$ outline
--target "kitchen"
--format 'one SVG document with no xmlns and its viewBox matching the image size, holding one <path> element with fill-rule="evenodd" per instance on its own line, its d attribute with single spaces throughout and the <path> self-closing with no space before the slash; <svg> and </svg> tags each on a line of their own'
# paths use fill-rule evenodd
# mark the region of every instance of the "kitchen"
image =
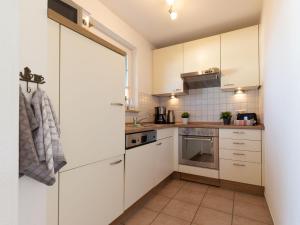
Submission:
<svg viewBox="0 0 300 225">
<path fill-rule="evenodd" d="M 126 0 L 121 2 L 116 0 L 49 0 L 21 2 L 15 0 L 3 4 L 8 9 L 3 14 L 4 18 L 11 17 L 11 26 L 7 26 L 3 18 L 3 61 L 3 72 L 10 76 L 1 76 L 2 99 L 6 106 L 2 113 L 3 137 L 10 137 L 1 139 L 1 158 L 6 160 L 0 166 L 2 187 L 0 193 L 1 225 L 161 225 L 165 224 L 192 225 L 298 225 L 300 221 L 298 213 L 300 206 L 298 186 L 298 126 L 299 95 L 297 67 L 299 59 L 299 19 L 298 10 L 300 5 L 296 0 L 198 1 L 169 0 L 147 1 Z M 49 103 L 53 116 L 48 119 L 55 128 L 58 145 L 53 145 L 53 172 L 45 178 L 44 172 L 35 174 L 21 168 L 25 162 L 23 149 L 28 147 L 23 135 L 24 117 L 30 122 L 30 113 L 20 113 L 23 102 L 34 102 L 39 91 Z M 39 158 L 40 154 L 36 140 L 36 132 L 32 129 L 33 148 Z M 41 164 L 50 161 L 39 159 Z M 48 125 L 45 119 L 41 127 Z M 35 110 L 32 117 L 38 117 Z"/>
</svg>

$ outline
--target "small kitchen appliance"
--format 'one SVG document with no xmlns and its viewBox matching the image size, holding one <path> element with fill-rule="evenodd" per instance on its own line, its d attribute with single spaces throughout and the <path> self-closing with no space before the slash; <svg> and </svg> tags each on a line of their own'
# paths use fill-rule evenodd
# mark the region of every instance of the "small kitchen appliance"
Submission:
<svg viewBox="0 0 300 225">
<path fill-rule="evenodd" d="M 174 110 L 168 110 L 167 119 L 167 123 L 170 124 L 175 124 L 175 115 Z"/>
<path fill-rule="evenodd" d="M 155 124 L 166 124 L 167 122 L 166 107 L 155 107 Z"/>
<path fill-rule="evenodd" d="M 237 116 L 237 120 L 248 120 L 253 121 L 252 125 L 257 125 L 257 121 L 258 122 L 256 113 L 238 113 Z"/>
</svg>

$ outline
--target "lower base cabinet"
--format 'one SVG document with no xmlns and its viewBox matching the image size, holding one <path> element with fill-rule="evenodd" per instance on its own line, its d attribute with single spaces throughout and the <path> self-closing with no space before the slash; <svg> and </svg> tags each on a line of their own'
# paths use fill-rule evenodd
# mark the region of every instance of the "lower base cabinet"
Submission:
<svg viewBox="0 0 300 225">
<path fill-rule="evenodd" d="M 125 210 L 132 205 L 142 197 L 154 187 L 167 177 L 174 171 L 173 158 L 173 137 L 169 137 L 157 141 L 153 143 L 131 149 L 126 151 L 125 160 Z"/>
<path fill-rule="evenodd" d="M 71 170 L 60 173 L 60 191 L 59 214 L 59 224 L 64 225 L 107 225 L 123 213 L 124 185 L 124 155 L 120 155 L 120 156 Z"/>
</svg>

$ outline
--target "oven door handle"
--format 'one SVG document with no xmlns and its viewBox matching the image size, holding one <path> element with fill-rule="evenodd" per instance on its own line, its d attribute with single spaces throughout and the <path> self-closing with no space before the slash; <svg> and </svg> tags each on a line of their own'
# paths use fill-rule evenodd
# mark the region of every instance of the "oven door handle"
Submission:
<svg viewBox="0 0 300 225">
<path fill-rule="evenodd" d="M 213 140 L 212 138 L 196 138 L 188 137 L 184 137 L 184 140 L 189 140 L 200 141 L 204 141 L 211 142 L 212 144 Z"/>
</svg>

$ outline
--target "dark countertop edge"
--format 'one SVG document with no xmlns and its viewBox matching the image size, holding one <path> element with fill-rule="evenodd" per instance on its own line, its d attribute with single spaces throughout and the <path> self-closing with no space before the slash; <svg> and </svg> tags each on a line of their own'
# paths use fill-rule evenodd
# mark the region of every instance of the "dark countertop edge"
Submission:
<svg viewBox="0 0 300 225">
<path fill-rule="evenodd" d="M 221 123 L 190 123 L 186 125 L 185 124 L 177 123 L 175 124 L 153 124 L 153 126 L 148 125 L 147 127 L 138 127 L 126 128 L 125 133 L 127 134 L 140 132 L 152 130 L 157 130 L 171 128 L 208 128 L 227 129 L 239 129 L 258 130 L 263 130 L 265 129 L 264 124 L 259 124 L 255 126 L 247 126 L 229 125 L 225 125 Z"/>
</svg>

